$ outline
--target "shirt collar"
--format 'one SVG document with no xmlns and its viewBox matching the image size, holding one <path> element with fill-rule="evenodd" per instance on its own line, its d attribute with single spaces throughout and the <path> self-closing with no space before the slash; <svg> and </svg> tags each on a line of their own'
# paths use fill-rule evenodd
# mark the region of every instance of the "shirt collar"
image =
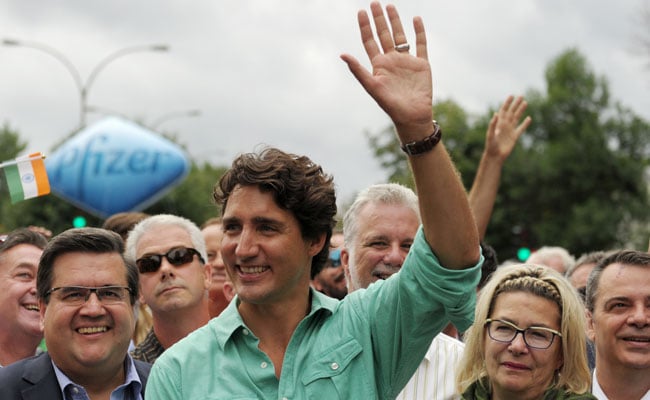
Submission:
<svg viewBox="0 0 650 400">
<path fill-rule="evenodd" d="M 239 330 L 248 329 L 241 317 L 237 308 L 240 303 L 237 295 L 228 306 L 217 318 L 213 318 L 209 324 L 215 332 L 217 341 L 222 349 L 228 340 Z M 317 314 L 326 313 L 330 315 L 335 311 L 339 304 L 339 300 L 327 296 L 317 291 L 310 287 L 311 308 L 306 318 L 312 318 Z"/>
<path fill-rule="evenodd" d="M 117 387 L 114 390 L 124 386 L 129 386 L 134 398 L 138 399 L 142 389 L 142 383 L 136 370 L 134 361 L 128 353 L 125 359 L 124 365 L 126 369 L 124 384 Z M 61 370 L 57 367 L 53 360 L 52 365 L 62 394 L 62 398 L 66 400 L 65 388 L 70 385 L 81 387 L 81 385 L 75 383 Z"/>
<path fill-rule="evenodd" d="M 592 389 L 591 391 L 594 396 L 598 399 L 607 399 L 607 397 L 602 390 L 597 380 L 596 372 L 595 368 L 593 372 L 592 385 Z"/>
<path fill-rule="evenodd" d="M 591 392 L 596 398 L 600 400 L 601 399 L 607 400 L 608 398 L 600 386 L 598 381 L 597 378 L 596 369 L 594 368 L 592 375 L 592 388 Z M 650 400 L 650 391 L 649 391 L 639 400 Z"/>
</svg>

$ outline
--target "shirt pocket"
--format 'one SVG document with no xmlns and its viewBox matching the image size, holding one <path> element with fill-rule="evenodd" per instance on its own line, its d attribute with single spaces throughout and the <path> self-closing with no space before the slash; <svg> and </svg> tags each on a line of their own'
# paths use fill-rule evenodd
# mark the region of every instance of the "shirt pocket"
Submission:
<svg viewBox="0 0 650 400">
<path fill-rule="evenodd" d="M 374 393 L 374 386 L 369 384 L 367 371 L 360 360 L 355 360 L 363 350 L 363 346 L 354 338 L 348 337 L 321 352 L 313 362 L 305 368 L 301 381 L 304 386 L 309 399 L 342 399 L 361 398 L 354 395 L 364 393 L 363 398 L 371 398 L 375 396 L 367 397 L 369 393 Z"/>
<path fill-rule="evenodd" d="M 243 395 L 245 396 L 240 396 L 229 394 L 225 395 L 209 395 L 206 397 L 201 397 L 193 398 L 193 400 L 260 400 L 260 397 L 255 396 Z"/>
</svg>

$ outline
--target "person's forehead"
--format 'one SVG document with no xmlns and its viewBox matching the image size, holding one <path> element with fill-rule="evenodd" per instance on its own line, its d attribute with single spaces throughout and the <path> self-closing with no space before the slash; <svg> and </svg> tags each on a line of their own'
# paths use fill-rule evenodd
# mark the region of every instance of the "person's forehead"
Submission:
<svg viewBox="0 0 650 400">
<path fill-rule="evenodd" d="M 217 239 L 222 237 L 223 233 L 222 224 L 212 224 L 202 229 L 202 234 L 206 240 L 211 239 L 217 238 Z"/>
<path fill-rule="evenodd" d="M 601 274 L 598 285 L 598 289 L 596 293 L 596 298 L 602 298 L 602 296 L 613 296 L 631 294 L 636 294 L 640 295 L 644 293 L 650 295 L 650 266 L 643 266 L 630 264 L 614 263 L 605 267 Z"/>
<path fill-rule="evenodd" d="M 279 206 L 274 197 L 274 193 L 270 191 L 263 191 L 257 186 L 242 186 L 238 185 L 231 193 L 226 208 L 224 209 L 222 219 L 224 224 L 228 225 L 229 223 L 236 222 L 252 221 L 257 222 L 279 221 L 286 222 L 290 220 L 298 224 L 299 222 L 297 217 L 293 210 L 283 208 Z"/>
<path fill-rule="evenodd" d="M 52 267 L 52 286 L 72 286 L 77 285 L 82 286 L 89 285 L 89 280 L 100 281 L 107 281 L 103 284 L 126 284 L 126 266 L 123 258 L 121 254 L 114 252 L 101 253 L 79 252 L 69 252 L 59 255 L 54 261 Z"/>
<path fill-rule="evenodd" d="M 581 265 L 574 269 L 569 279 L 571 282 L 578 281 L 586 281 L 589 275 L 594 268 L 596 263 L 587 263 Z"/>
<path fill-rule="evenodd" d="M 370 202 L 361 209 L 358 216 L 358 223 L 360 234 L 372 231 L 381 231 L 381 233 L 389 235 L 397 233 L 406 234 L 409 236 L 414 237 L 419 226 L 419 222 L 417 214 L 410 208 L 404 205 L 400 205 Z"/>
<path fill-rule="evenodd" d="M 0 254 L 0 270 L 4 273 L 11 273 L 17 269 L 22 268 L 26 268 L 37 269 L 39 264 L 40 257 L 42 253 L 42 249 L 32 245 L 26 244 L 21 244 L 10 249 Z"/>
<path fill-rule="evenodd" d="M 141 236 L 136 246 L 136 257 L 139 257 L 144 254 L 153 253 L 164 253 L 175 247 L 192 247 L 192 242 L 190 234 L 183 228 L 175 225 L 161 225 L 156 228 L 148 231 Z"/>
<path fill-rule="evenodd" d="M 557 322 L 559 324 L 560 309 L 556 302 L 549 299 L 527 291 L 518 290 L 499 293 L 494 300 L 494 304 L 491 317 L 500 317 L 509 316 L 512 321 L 523 326 L 527 324 L 540 324 L 550 326 Z M 526 313 L 521 311 L 526 309 Z"/>
<path fill-rule="evenodd" d="M 344 242 L 344 238 L 343 234 L 339 232 L 336 232 L 332 234 L 330 241 L 330 247 L 333 248 L 337 248 L 342 246 Z"/>
<path fill-rule="evenodd" d="M 41 254 L 42 254 L 43 250 L 38 247 L 31 244 L 23 243 L 22 244 L 18 244 L 6 250 L 0 254 L 0 266 L 9 261 L 15 261 L 14 259 L 18 258 L 22 258 L 29 257 L 39 259 Z"/>
</svg>

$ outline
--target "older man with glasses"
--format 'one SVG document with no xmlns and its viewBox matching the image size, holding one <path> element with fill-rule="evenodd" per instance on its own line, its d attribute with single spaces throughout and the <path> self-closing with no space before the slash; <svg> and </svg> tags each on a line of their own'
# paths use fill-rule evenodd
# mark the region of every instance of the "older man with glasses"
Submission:
<svg viewBox="0 0 650 400">
<path fill-rule="evenodd" d="M 147 336 L 132 352 L 133 358 L 152 363 L 169 347 L 196 329 L 206 324 L 210 318 L 207 291 L 210 285 L 210 268 L 205 262 L 207 258 L 205 241 L 199 228 L 193 222 L 175 215 L 162 214 L 149 217 L 137 224 L 129 234 L 126 247 L 126 254 L 136 260 L 136 264 L 140 274 L 141 295 L 140 300 L 148 305 L 152 312 L 153 326 Z"/>
<path fill-rule="evenodd" d="M 135 326 L 134 305 L 138 296 L 138 272 L 133 262 L 123 256 L 124 244 L 116 233 L 96 228 L 70 229 L 53 238 L 45 248 L 40 259 L 37 277 L 37 297 L 48 352 L 35 357 L 19 361 L 0 370 L 0 399 L 96 399 L 100 398 L 142 400 L 150 365 L 133 359 L 128 354 L 128 348 Z"/>
</svg>

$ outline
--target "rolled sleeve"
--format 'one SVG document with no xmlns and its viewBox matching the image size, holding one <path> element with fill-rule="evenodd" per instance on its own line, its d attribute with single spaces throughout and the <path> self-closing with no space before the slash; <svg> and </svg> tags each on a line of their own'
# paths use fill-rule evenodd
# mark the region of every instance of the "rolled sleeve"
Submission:
<svg viewBox="0 0 650 400">
<path fill-rule="evenodd" d="M 464 331 L 472 324 L 473 320 L 476 301 L 476 288 L 480 278 L 482 264 L 484 259 L 482 255 L 476 265 L 467 269 L 455 270 L 444 268 L 426 241 L 422 227 L 420 225 L 413 245 L 410 250 L 408 257 L 405 263 L 412 264 L 412 268 L 404 268 L 405 271 L 410 270 L 413 274 L 413 278 L 420 281 L 420 287 L 425 290 L 429 299 L 442 305 L 446 316 L 460 331 Z"/>
</svg>

